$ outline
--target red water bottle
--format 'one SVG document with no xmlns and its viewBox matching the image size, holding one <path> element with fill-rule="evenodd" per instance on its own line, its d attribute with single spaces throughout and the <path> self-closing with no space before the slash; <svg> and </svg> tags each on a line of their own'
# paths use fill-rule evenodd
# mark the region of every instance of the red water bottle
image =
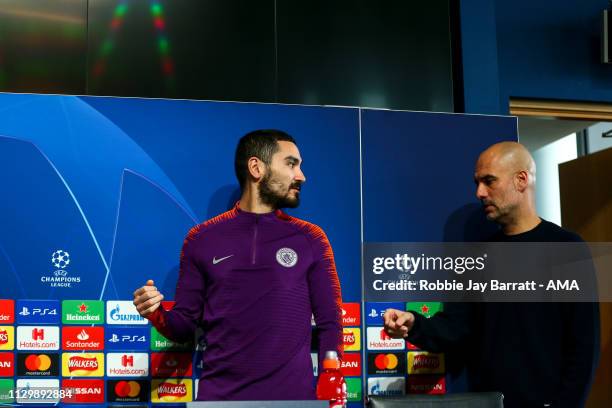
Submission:
<svg viewBox="0 0 612 408">
<path fill-rule="evenodd" d="M 318 400 L 330 400 L 330 408 L 342 408 L 346 407 L 347 397 L 346 383 L 344 378 L 340 371 L 340 362 L 336 351 L 327 351 L 323 363 L 323 370 L 319 375 L 316 392 Z"/>
</svg>

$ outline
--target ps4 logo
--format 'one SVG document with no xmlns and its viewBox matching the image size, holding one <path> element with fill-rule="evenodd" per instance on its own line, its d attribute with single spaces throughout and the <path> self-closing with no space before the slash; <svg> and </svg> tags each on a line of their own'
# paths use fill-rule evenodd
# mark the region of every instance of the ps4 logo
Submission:
<svg viewBox="0 0 612 408">
<path fill-rule="evenodd" d="M 43 308 L 45 309 L 37 308 L 33 308 L 31 313 L 29 309 L 29 308 L 24 306 L 20 312 L 18 314 L 21 316 L 29 316 L 31 315 L 35 316 L 36 315 L 43 316 L 47 315 L 56 316 L 58 312 L 57 309 L 53 308 Z"/>
<path fill-rule="evenodd" d="M 371 312 L 367 315 L 370 317 L 375 318 L 381 316 L 378 313 L 376 309 L 371 309 Z"/>
<path fill-rule="evenodd" d="M 119 335 L 113 333 L 113 335 L 108 340 L 109 342 L 116 343 L 120 342 L 123 343 L 133 343 L 146 342 L 146 336 L 131 335 L 127 335 L 117 336 Z"/>
</svg>

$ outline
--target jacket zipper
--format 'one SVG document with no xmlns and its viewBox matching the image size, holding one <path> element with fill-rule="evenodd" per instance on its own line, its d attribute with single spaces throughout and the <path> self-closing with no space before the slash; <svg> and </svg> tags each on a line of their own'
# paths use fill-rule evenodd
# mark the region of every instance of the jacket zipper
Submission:
<svg viewBox="0 0 612 408">
<path fill-rule="evenodd" d="M 252 252 L 252 265 L 255 265 L 256 259 L 256 242 L 258 231 L 258 226 L 259 214 L 256 215 L 256 220 L 255 224 L 253 237 Z"/>
</svg>

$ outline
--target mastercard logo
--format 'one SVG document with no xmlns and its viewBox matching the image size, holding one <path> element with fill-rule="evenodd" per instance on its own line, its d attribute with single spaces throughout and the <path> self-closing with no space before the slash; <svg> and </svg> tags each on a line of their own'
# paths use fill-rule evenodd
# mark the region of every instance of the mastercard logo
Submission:
<svg viewBox="0 0 612 408">
<path fill-rule="evenodd" d="M 141 386 L 135 381 L 120 381 L 115 385 L 114 390 L 118 397 L 131 397 L 133 398 L 138 396 L 141 390 Z"/>
<path fill-rule="evenodd" d="M 375 358 L 374 362 L 377 369 L 382 370 L 391 370 L 397 368 L 399 362 L 397 356 L 393 354 L 380 354 Z"/>
<path fill-rule="evenodd" d="M 37 355 L 33 354 L 28 356 L 25 360 L 25 365 L 27 370 L 32 371 L 48 371 L 51 365 L 51 360 L 49 356 L 44 354 Z"/>
</svg>

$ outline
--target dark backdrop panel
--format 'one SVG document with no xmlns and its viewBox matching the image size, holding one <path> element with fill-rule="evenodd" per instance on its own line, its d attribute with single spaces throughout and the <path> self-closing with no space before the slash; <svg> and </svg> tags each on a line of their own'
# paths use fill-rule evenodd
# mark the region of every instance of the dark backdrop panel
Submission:
<svg viewBox="0 0 612 408">
<path fill-rule="evenodd" d="M 381 2 L 365 1 L 281 0 L 277 2 L 278 26 L 278 69 L 279 103 L 327 104 L 419 110 L 453 111 L 451 55 L 449 19 L 449 2 L 438 0 L 431 2 Z"/>
<path fill-rule="evenodd" d="M 388 111 L 362 110 L 364 242 L 407 242 L 474 241 L 486 239 L 495 227 L 485 219 L 475 194 L 475 187 L 473 179 L 475 163 L 480 153 L 491 144 L 506 140 L 517 141 L 517 120 L 511 117 L 410 112 L 397 113 Z"/>
<path fill-rule="evenodd" d="M 83 93 L 85 89 L 85 81 L 87 38 L 87 0 L 0 0 L 0 90 L 16 92 L 65 93 Z"/>
<path fill-rule="evenodd" d="M 88 94 L 151 97 L 169 97 L 270 102 L 274 101 L 274 0 L 249 1 L 245 0 L 197 0 L 157 1 L 141 0 L 126 2 L 107 0 L 90 1 L 89 11 Z"/>
</svg>

